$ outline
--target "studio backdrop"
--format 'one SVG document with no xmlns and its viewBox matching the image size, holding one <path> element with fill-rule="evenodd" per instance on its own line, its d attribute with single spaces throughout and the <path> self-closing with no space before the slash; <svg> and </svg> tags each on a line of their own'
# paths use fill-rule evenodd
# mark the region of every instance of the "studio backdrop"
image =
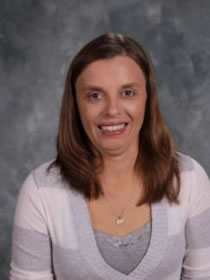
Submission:
<svg viewBox="0 0 210 280">
<path fill-rule="evenodd" d="M 12 226 L 17 195 L 23 181 L 29 172 L 42 163 L 55 157 L 55 146 L 61 100 L 67 69 L 73 57 L 84 44 L 99 35 L 110 31 L 124 34 L 134 38 L 147 50 L 153 62 L 158 86 L 159 98 L 162 114 L 171 132 L 174 136 L 179 150 L 192 156 L 201 163 L 210 176 L 210 35 L 210 1 L 206 0 L 176 0 L 116 0 L 112 1 L 100 0 L 0 0 L 0 123 L 1 127 L 0 146 L 0 176 L 1 180 L 0 197 L 0 280 L 8 280 Z"/>
</svg>

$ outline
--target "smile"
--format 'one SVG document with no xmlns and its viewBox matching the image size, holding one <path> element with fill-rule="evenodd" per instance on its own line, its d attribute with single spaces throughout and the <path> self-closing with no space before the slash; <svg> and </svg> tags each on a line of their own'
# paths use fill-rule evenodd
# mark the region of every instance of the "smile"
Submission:
<svg viewBox="0 0 210 280">
<path fill-rule="evenodd" d="M 113 122 L 114 123 L 109 122 L 111 123 L 102 124 L 98 126 L 101 130 L 111 131 L 115 130 L 119 130 L 124 128 L 129 124 L 126 122 L 115 123 Z"/>
<path fill-rule="evenodd" d="M 128 123 L 111 124 L 111 123 L 109 124 L 104 125 L 106 124 L 104 124 L 99 126 L 99 128 L 103 134 L 109 136 L 118 135 L 124 132 Z"/>
<path fill-rule="evenodd" d="M 109 131 L 114 131 L 123 129 L 126 125 L 125 122 L 124 124 L 116 125 L 110 126 L 112 125 L 103 125 L 100 127 L 102 130 Z"/>
</svg>

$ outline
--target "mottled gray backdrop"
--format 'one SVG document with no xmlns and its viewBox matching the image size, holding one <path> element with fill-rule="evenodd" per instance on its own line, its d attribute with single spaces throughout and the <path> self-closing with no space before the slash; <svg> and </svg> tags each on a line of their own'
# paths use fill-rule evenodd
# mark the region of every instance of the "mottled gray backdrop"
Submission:
<svg viewBox="0 0 210 280">
<path fill-rule="evenodd" d="M 7 280 L 10 257 L 11 231 L 15 205 L 18 191 L 25 177 L 31 169 L 55 156 L 55 141 L 61 97 L 67 68 L 72 58 L 83 45 L 100 34 L 110 31 L 119 32 L 136 38 L 147 50 L 152 58 L 154 64 L 159 91 L 160 104 L 165 119 L 181 150 L 198 160 L 210 174 L 209 144 L 210 136 L 210 41 L 210 0 L 146 0 L 58 0 L 0 0 L 0 122 L 1 126 L 0 147 L 0 174 L 1 178 L 0 199 L 0 280 Z"/>
</svg>

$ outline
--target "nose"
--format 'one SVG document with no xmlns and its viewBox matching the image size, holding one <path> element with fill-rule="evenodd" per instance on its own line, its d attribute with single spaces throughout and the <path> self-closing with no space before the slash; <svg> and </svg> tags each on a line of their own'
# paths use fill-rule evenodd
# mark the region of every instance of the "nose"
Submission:
<svg viewBox="0 0 210 280">
<path fill-rule="evenodd" d="M 120 104 L 119 100 L 116 99 L 118 98 L 115 98 L 111 97 L 113 98 L 108 98 L 106 102 L 104 112 L 106 116 L 114 117 L 115 116 L 119 114 L 120 114 Z"/>
</svg>

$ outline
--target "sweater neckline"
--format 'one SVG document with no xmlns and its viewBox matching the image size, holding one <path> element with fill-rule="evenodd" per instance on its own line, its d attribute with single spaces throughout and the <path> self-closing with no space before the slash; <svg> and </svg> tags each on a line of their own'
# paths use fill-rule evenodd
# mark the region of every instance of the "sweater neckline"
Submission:
<svg viewBox="0 0 210 280">
<path fill-rule="evenodd" d="M 100 279 L 130 280 L 140 279 L 144 279 L 150 275 L 158 266 L 164 254 L 166 248 L 167 240 L 167 223 L 166 200 L 164 199 L 160 202 L 151 204 L 151 217 L 152 229 L 149 247 L 148 248 L 146 254 L 136 268 L 127 275 L 124 274 L 114 269 L 106 263 L 101 254 L 98 248 L 91 222 L 88 209 L 87 202 L 81 194 L 72 191 L 70 196 L 74 220 L 79 240 L 79 245 L 81 254 L 85 259 Z"/>
<path fill-rule="evenodd" d="M 125 240 L 131 237 L 137 236 L 137 237 L 142 234 L 149 231 L 147 230 L 150 229 L 151 224 L 151 220 L 150 220 L 144 224 L 136 229 L 135 229 L 130 232 L 126 234 L 121 236 L 121 235 L 112 234 L 110 233 L 99 230 L 93 228 L 94 234 L 96 235 L 105 236 L 109 238 L 113 238 L 121 240 Z"/>
</svg>

